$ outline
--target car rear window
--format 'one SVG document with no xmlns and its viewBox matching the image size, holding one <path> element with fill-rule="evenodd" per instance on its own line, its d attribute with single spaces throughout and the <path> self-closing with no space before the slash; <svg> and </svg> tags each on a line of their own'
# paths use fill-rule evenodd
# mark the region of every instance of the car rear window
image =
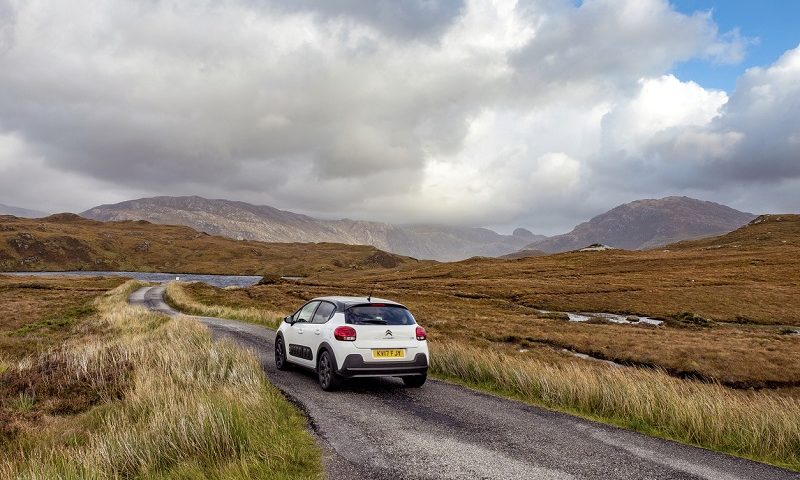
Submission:
<svg viewBox="0 0 800 480">
<path fill-rule="evenodd" d="M 416 323 L 414 318 L 410 311 L 403 307 L 390 305 L 362 305 L 350 307 L 346 312 L 345 319 L 347 324 L 364 325 L 372 324 L 377 325 L 412 325 Z"/>
</svg>

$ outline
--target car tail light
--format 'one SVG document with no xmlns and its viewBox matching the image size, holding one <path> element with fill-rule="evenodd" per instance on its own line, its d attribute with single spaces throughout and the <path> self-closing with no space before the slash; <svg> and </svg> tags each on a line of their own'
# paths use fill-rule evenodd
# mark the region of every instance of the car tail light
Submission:
<svg viewBox="0 0 800 480">
<path fill-rule="evenodd" d="M 416 329 L 416 337 L 418 341 L 423 341 L 427 339 L 427 335 L 425 330 L 422 326 L 417 326 Z"/>
<path fill-rule="evenodd" d="M 356 331 L 353 327 L 347 326 L 338 326 L 334 331 L 334 336 L 336 340 L 343 341 L 356 341 Z"/>
</svg>

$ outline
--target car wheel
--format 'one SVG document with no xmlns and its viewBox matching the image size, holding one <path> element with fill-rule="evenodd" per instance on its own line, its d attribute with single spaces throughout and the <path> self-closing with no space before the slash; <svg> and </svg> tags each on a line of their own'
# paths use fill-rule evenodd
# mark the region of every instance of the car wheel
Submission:
<svg viewBox="0 0 800 480">
<path fill-rule="evenodd" d="M 406 376 L 402 377 L 404 384 L 408 387 L 417 388 L 423 386 L 427 378 L 427 374 L 421 374 L 423 375 Z"/>
<path fill-rule="evenodd" d="M 286 354 L 285 345 L 283 339 L 280 337 L 276 339 L 275 346 L 275 364 L 277 369 L 283 371 L 288 370 L 290 366 L 286 358 Z"/>
<path fill-rule="evenodd" d="M 335 370 L 335 367 L 332 355 L 328 351 L 323 350 L 319 357 L 317 370 L 319 382 L 322 389 L 326 391 L 332 391 L 337 389 L 341 383 L 341 379 Z"/>
</svg>

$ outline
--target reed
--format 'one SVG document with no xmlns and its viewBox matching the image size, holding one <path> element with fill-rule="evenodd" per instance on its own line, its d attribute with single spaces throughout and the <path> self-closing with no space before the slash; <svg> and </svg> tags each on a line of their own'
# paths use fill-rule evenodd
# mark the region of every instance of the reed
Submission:
<svg viewBox="0 0 800 480">
<path fill-rule="evenodd" d="M 765 393 L 736 391 L 719 385 L 674 378 L 659 370 L 582 365 L 577 363 L 554 364 L 453 343 L 437 343 L 432 346 L 432 372 L 442 377 L 515 397 L 533 403 L 586 416 L 643 432 L 740 456 L 795 469 L 800 469 L 800 401 L 794 398 Z"/>
</svg>

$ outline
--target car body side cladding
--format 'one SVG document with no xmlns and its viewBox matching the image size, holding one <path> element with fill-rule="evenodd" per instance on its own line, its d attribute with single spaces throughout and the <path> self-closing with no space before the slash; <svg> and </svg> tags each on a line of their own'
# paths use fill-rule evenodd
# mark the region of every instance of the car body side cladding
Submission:
<svg viewBox="0 0 800 480">
<path fill-rule="evenodd" d="M 316 359 L 318 359 L 323 351 L 327 351 L 331 357 L 336 370 L 338 374 L 340 368 L 334 352 L 332 347 L 327 342 L 323 341 L 320 345 L 317 351 Z"/>
</svg>

